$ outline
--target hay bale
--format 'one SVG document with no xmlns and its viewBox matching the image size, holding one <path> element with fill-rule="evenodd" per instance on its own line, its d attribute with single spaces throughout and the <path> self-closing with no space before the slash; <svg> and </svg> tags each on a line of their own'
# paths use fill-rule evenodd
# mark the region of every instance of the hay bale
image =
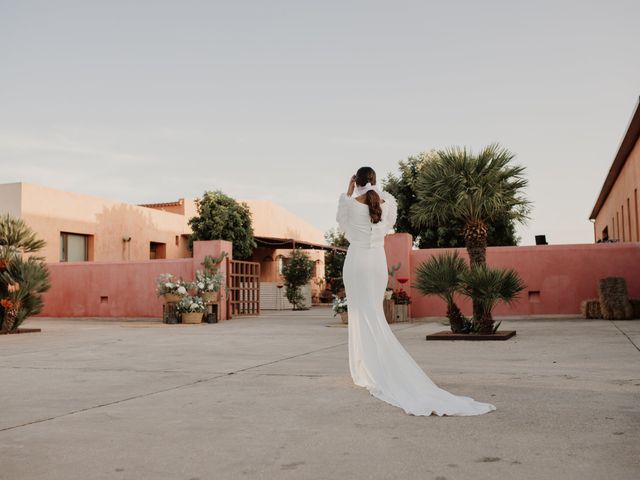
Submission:
<svg viewBox="0 0 640 480">
<path fill-rule="evenodd" d="M 599 299 L 589 299 L 581 302 L 580 308 L 582 316 L 587 319 L 601 319 L 602 316 Z"/>
<path fill-rule="evenodd" d="M 599 293 L 600 307 L 602 314 L 602 318 L 611 320 L 616 319 L 629 319 L 633 317 L 633 308 L 628 296 L 625 279 L 622 277 L 608 277 L 599 280 Z"/>
</svg>

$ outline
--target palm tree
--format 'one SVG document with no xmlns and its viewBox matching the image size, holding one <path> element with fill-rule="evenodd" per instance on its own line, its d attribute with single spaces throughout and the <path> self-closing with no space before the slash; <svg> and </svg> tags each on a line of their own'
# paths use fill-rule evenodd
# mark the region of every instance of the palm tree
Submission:
<svg viewBox="0 0 640 480">
<path fill-rule="evenodd" d="M 454 300 L 454 295 L 461 287 L 461 276 L 469 270 L 464 260 L 457 252 L 452 252 L 434 256 L 419 265 L 416 270 L 416 281 L 412 286 L 425 295 L 437 295 L 447 303 L 447 314 L 452 332 L 457 333 L 468 333 L 471 328 L 471 324 L 463 315 Z"/>
<path fill-rule="evenodd" d="M 44 247 L 45 242 L 37 238 L 35 234 L 22 219 L 14 218 L 7 214 L 0 216 L 0 333 L 15 331 L 20 324 L 29 316 L 39 313 L 42 308 L 41 294 L 50 288 L 48 271 L 42 257 L 32 255 L 27 257 L 25 256 L 36 252 Z"/>
<path fill-rule="evenodd" d="M 509 304 L 516 300 L 520 292 L 527 287 L 514 269 L 492 269 L 484 265 L 475 265 L 461 275 L 461 285 L 460 292 L 472 298 L 479 308 L 474 309 L 474 331 L 487 334 L 495 333 L 499 325 L 494 326 L 492 311 L 498 301 L 503 301 Z"/>
<path fill-rule="evenodd" d="M 510 164 L 515 154 L 495 143 L 484 148 L 476 156 L 465 148 L 455 147 L 438 151 L 436 159 L 418 172 L 415 185 L 417 201 L 409 208 L 412 221 L 418 228 L 446 224 L 459 223 L 463 225 L 463 235 L 466 248 L 469 254 L 471 265 L 486 264 L 487 226 L 493 222 L 509 220 L 523 223 L 528 217 L 531 203 L 521 194 L 528 181 L 523 176 L 525 167 Z"/>
</svg>

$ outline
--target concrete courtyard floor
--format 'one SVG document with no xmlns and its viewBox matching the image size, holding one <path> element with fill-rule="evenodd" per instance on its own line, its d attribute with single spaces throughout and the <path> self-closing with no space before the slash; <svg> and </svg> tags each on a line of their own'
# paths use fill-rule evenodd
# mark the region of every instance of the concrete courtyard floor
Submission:
<svg viewBox="0 0 640 480">
<path fill-rule="evenodd" d="M 497 411 L 477 417 L 414 417 L 369 395 L 367 391 L 352 384 L 348 370 L 347 329 L 338 325 L 328 309 L 317 307 L 305 312 L 266 312 L 259 318 L 238 318 L 218 324 L 170 326 L 155 322 L 31 319 L 23 326 L 43 328 L 41 333 L 0 336 L 0 478 L 4 480 L 145 479 L 197 480 L 220 479 L 603 479 L 640 479 L 640 321 L 528 320 L 504 321 L 501 329 L 517 329 L 517 336 L 505 342 L 425 342 L 425 334 L 446 328 L 437 322 L 392 325 L 401 342 L 437 384 L 453 392 L 496 404 Z"/>
</svg>

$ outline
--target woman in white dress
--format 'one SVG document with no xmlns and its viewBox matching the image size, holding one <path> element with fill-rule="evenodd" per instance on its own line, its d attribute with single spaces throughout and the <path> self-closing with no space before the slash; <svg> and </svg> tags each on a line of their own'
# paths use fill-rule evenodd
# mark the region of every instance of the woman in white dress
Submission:
<svg viewBox="0 0 640 480">
<path fill-rule="evenodd" d="M 478 415 L 495 410 L 495 405 L 478 402 L 469 397 L 454 395 L 436 386 L 399 342 L 388 325 L 383 311 L 383 301 L 388 279 L 388 270 L 384 245 L 384 236 L 394 226 L 397 215 L 397 204 L 394 196 L 377 188 L 375 171 L 369 167 L 361 167 L 349 182 L 347 192 L 340 194 L 336 218 L 339 228 L 350 242 L 343 267 L 343 278 L 348 305 L 349 324 L 348 329 L 348 344 L 350 373 L 355 384 L 367 388 L 372 395 L 413 415 L 454 415 L 459 416 Z"/>
</svg>

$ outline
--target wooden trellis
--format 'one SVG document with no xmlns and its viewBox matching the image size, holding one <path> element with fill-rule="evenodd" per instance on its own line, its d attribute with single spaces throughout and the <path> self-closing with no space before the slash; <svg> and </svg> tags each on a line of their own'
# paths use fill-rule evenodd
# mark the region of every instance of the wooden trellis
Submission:
<svg viewBox="0 0 640 480">
<path fill-rule="evenodd" d="M 227 305 L 230 318 L 239 315 L 260 315 L 260 263 L 247 261 L 231 260 L 227 256 Z"/>
</svg>

